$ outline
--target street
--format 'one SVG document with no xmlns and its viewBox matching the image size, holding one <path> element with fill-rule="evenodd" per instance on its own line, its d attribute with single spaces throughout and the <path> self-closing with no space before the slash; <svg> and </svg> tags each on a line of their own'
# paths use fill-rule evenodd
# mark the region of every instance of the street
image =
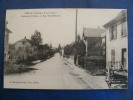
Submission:
<svg viewBox="0 0 133 100">
<path fill-rule="evenodd" d="M 46 14 L 44 9 L 35 9 L 33 10 L 27 10 L 27 14 L 24 10 L 19 11 L 20 13 L 13 11 L 9 11 L 7 15 L 5 31 L 4 56 L 4 88 L 41 89 L 100 89 L 127 88 L 128 80 L 128 65 L 127 26 L 127 11 L 123 9 L 115 10 L 108 9 L 103 11 L 102 9 L 91 9 L 85 10 L 81 9 L 61 10 L 53 9 L 51 10 L 47 9 Z M 26 17 L 31 17 L 28 21 Z M 22 23 L 22 17 L 24 18 Z M 106 19 L 103 21 L 100 19 Z M 8 26 L 8 20 L 10 24 Z M 35 26 L 33 22 L 36 22 Z M 8 35 L 12 32 L 13 34 Z M 121 45 L 118 46 L 119 42 Z M 21 15 L 25 14 L 27 15 Z"/>
<path fill-rule="evenodd" d="M 4 78 L 4 87 L 9 88 L 15 88 L 32 89 L 92 89 L 88 84 L 81 79 L 77 77 L 77 74 L 73 73 L 73 69 L 67 65 L 67 64 L 64 60 L 60 58 L 59 54 L 55 54 L 54 57 L 51 58 L 43 62 L 41 62 L 35 65 L 30 67 L 30 68 L 35 69 L 29 72 L 18 74 L 5 75 Z"/>
</svg>

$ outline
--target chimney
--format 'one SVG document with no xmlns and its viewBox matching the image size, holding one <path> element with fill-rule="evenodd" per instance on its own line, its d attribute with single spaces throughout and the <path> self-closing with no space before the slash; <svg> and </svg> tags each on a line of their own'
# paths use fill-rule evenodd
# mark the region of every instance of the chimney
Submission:
<svg viewBox="0 0 133 100">
<path fill-rule="evenodd" d="M 26 40 L 26 35 L 25 38 Z"/>
</svg>

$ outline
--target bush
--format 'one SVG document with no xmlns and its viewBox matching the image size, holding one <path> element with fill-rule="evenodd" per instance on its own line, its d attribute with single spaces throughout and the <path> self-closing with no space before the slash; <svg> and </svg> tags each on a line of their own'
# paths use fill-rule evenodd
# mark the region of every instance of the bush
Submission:
<svg viewBox="0 0 133 100">
<path fill-rule="evenodd" d="M 4 73 L 7 74 L 13 74 L 18 73 L 27 72 L 28 70 L 27 66 L 23 64 L 13 64 L 9 63 L 5 65 Z"/>
<path fill-rule="evenodd" d="M 39 54 L 38 57 L 39 60 L 46 60 L 48 56 L 48 54 L 43 55 L 45 54 Z"/>
<path fill-rule="evenodd" d="M 26 59 L 21 59 L 16 61 L 16 64 L 27 64 L 25 65 L 31 64 L 31 62 L 35 60 L 33 57 L 29 57 Z"/>
<path fill-rule="evenodd" d="M 68 46 L 65 46 L 64 50 L 64 54 L 67 55 L 72 55 L 73 53 L 73 47 L 70 45 L 66 45 Z"/>
<path fill-rule="evenodd" d="M 51 58 L 54 54 L 53 50 L 49 50 L 48 54 Z"/>
</svg>

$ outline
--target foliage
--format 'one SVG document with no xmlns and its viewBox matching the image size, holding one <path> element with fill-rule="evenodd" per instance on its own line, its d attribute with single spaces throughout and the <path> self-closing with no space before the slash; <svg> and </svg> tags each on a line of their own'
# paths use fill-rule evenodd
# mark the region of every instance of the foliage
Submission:
<svg viewBox="0 0 133 100">
<path fill-rule="evenodd" d="M 23 64 L 27 65 L 32 64 L 30 63 L 36 59 L 33 57 L 27 57 L 27 59 L 23 59 L 17 60 L 16 64 Z"/>
<path fill-rule="evenodd" d="M 6 63 L 6 67 L 4 69 L 4 73 L 7 74 L 12 74 L 25 72 L 29 71 L 26 65 L 22 64 L 16 64 L 10 63 Z"/>
<path fill-rule="evenodd" d="M 80 40 L 78 41 L 74 44 L 75 52 L 78 56 L 79 55 L 84 56 L 86 53 L 86 47 L 83 41 L 84 40 Z"/>
<path fill-rule="evenodd" d="M 66 45 L 68 46 L 65 46 L 64 50 L 64 54 L 67 55 L 72 55 L 73 54 L 73 50 L 74 50 L 72 46 L 70 45 Z"/>
<path fill-rule="evenodd" d="M 36 30 L 34 34 L 31 36 L 31 40 L 34 45 L 37 45 L 42 44 L 42 40 L 41 33 L 40 32 Z"/>
<path fill-rule="evenodd" d="M 54 52 L 51 48 L 48 53 L 48 54 L 50 57 L 54 55 Z"/>
</svg>

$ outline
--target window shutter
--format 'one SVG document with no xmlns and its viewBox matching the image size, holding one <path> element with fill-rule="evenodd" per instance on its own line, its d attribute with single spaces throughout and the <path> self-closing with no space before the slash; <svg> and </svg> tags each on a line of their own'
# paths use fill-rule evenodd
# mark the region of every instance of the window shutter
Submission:
<svg viewBox="0 0 133 100">
<path fill-rule="evenodd" d="M 111 26 L 109 29 L 109 37 L 111 41 L 112 37 Z"/>
<path fill-rule="evenodd" d="M 126 26 L 126 22 L 122 23 L 124 24 L 123 27 L 124 36 L 128 35 L 127 34 Z"/>
<path fill-rule="evenodd" d="M 115 35 L 114 33 L 115 37 L 114 37 L 116 40 L 117 36 L 117 25 L 115 25 L 114 27 L 114 31 Z"/>
<path fill-rule="evenodd" d="M 127 35 L 126 24 L 126 19 L 125 18 L 121 20 L 121 36 L 126 36 Z"/>
<path fill-rule="evenodd" d="M 114 68 L 115 64 L 115 50 L 113 48 L 111 51 L 111 59 L 112 65 Z"/>
</svg>

